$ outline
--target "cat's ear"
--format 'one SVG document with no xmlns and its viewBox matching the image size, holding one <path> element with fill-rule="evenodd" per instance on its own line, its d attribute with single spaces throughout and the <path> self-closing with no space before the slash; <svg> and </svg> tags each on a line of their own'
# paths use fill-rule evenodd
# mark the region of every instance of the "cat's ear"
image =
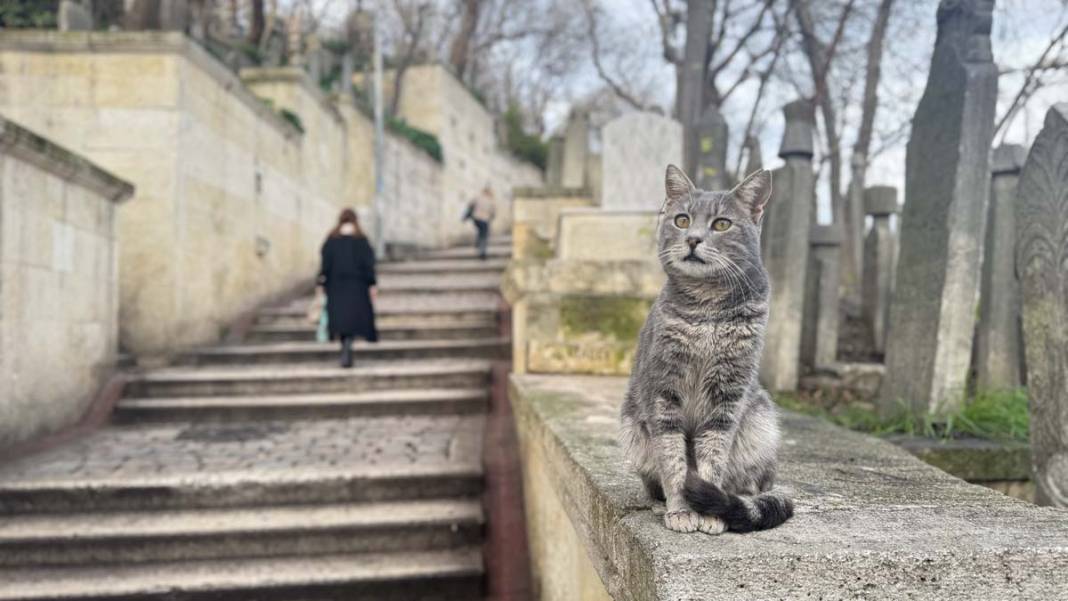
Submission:
<svg viewBox="0 0 1068 601">
<path fill-rule="evenodd" d="M 686 176 L 684 172 L 673 164 L 669 164 L 667 168 L 665 178 L 666 198 L 669 203 L 678 203 L 690 198 L 695 188 L 690 179 Z"/>
<path fill-rule="evenodd" d="M 761 169 L 749 175 L 731 191 L 731 195 L 748 211 L 754 223 L 759 224 L 762 218 L 765 207 L 770 198 L 772 190 L 772 179 L 771 172 L 765 169 Z"/>
</svg>

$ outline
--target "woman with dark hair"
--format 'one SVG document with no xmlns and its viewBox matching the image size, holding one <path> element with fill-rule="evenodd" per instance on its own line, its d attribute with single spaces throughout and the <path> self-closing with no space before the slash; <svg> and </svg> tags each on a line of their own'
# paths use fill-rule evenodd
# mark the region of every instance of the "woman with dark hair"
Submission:
<svg viewBox="0 0 1068 601">
<path fill-rule="evenodd" d="M 351 208 L 341 211 L 337 224 L 330 233 L 321 250 L 321 267 L 318 282 L 325 290 L 330 340 L 341 340 L 341 367 L 348 368 L 353 365 L 352 344 L 355 337 L 361 337 L 370 342 L 377 342 L 373 303 L 377 295 L 374 252 L 359 226 L 357 216 Z"/>
</svg>

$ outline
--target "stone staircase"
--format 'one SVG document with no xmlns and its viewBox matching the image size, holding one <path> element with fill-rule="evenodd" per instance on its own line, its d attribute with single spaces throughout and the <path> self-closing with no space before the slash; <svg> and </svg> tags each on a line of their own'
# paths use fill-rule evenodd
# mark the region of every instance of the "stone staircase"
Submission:
<svg viewBox="0 0 1068 601">
<path fill-rule="evenodd" d="M 379 344 L 357 343 L 354 369 L 338 369 L 336 345 L 314 343 L 314 330 L 303 318 L 307 300 L 263 310 L 241 344 L 203 348 L 184 354 L 166 367 L 131 374 L 110 426 L 77 441 L 0 466 L 0 599 L 227 599 L 476 600 L 483 595 L 482 437 L 493 361 L 507 358 L 508 341 L 499 334 L 497 285 L 511 247 L 498 242 L 485 262 L 467 248 L 432 252 L 416 260 L 380 265 Z"/>
</svg>

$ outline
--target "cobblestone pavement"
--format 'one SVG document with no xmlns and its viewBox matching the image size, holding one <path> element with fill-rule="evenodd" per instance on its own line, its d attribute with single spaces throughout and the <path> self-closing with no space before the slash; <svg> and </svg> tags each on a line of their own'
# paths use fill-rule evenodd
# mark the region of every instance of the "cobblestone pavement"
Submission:
<svg viewBox="0 0 1068 601">
<path fill-rule="evenodd" d="M 199 476 L 219 476 L 228 473 L 282 473 L 290 471 L 332 471 L 340 466 L 353 471 L 421 465 L 478 465 L 482 422 L 480 417 L 442 416 L 408 416 L 317 420 L 222 423 L 175 423 L 105 428 L 77 442 L 0 467 L 0 486 L 17 483 L 21 486 L 45 483 L 111 480 L 184 479 Z"/>
</svg>

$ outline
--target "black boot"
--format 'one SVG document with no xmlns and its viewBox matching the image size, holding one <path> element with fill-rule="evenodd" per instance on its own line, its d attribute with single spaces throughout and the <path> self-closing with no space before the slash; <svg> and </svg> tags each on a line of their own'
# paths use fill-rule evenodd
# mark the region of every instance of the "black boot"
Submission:
<svg viewBox="0 0 1068 601">
<path fill-rule="evenodd" d="M 352 341 L 352 337 L 343 337 L 341 340 L 341 360 L 340 364 L 342 368 L 351 368 L 353 364 Z"/>
</svg>

